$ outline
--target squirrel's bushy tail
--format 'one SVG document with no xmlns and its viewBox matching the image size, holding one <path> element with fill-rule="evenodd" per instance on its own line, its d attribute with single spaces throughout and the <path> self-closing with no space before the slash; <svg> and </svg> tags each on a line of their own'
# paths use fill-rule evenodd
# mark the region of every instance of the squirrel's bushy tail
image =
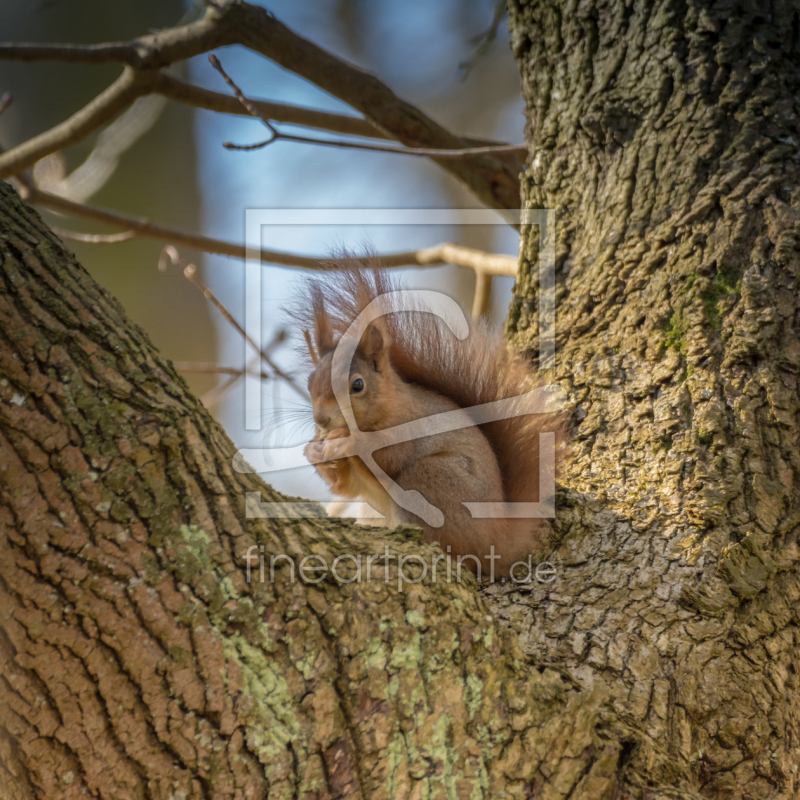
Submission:
<svg viewBox="0 0 800 800">
<path fill-rule="evenodd" d="M 470 324 L 470 335 L 459 341 L 438 316 L 420 311 L 390 313 L 381 320 L 382 329 L 387 334 L 391 364 L 403 379 L 447 397 L 464 409 L 498 400 L 517 397 L 543 384 L 532 365 L 523 356 L 510 352 L 501 334 L 491 329 L 483 320 Z M 337 260 L 323 276 L 310 279 L 306 286 L 311 302 L 306 295 L 292 313 L 310 333 L 318 354 L 323 354 L 332 348 L 364 308 L 378 296 L 406 288 L 386 270 L 381 270 L 378 259 L 350 258 Z M 505 501 L 534 502 L 547 499 L 539 497 L 539 433 L 553 432 L 556 440 L 556 467 L 563 457 L 567 425 L 565 417 L 556 413 L 539 413 L 505 419 L 479 426 L 495 452 L 503 478 Z M 530 519 L 510 521 L 530 525 Z M 544 401 L 539 410 L 544 412 Z"/>
</svg>

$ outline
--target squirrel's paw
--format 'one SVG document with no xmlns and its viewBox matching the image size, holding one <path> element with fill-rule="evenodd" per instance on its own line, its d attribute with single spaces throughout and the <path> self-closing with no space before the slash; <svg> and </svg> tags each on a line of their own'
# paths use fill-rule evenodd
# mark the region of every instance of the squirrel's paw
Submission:
<svg viewBox="0 0 800 800">
<path fill-rule="evenodd" d="M 349 430 L 338 428 L 333 430 L 323 438 L 315 438 L 307 444 L 304 450 L 304 454 L 311 463 L 318 467 L 334 467 L 337 461 L 353 455 L 352 450 L 353 441 L 349 436 Z"/>
<path fill-rule="evenodd" d="M 353 440 L 350 436 L 348 431 L 342 428 L 338 428 L 331 431 L 323 442 L 321 442 L 322 457 L 328 462 L 349 457 L 353 455 Z"/>
<path fill-rule="evenodd" d="M 312 464 L 317 465 L 323 457 L 322 448 L 323 442 L 319 440 L 313 440 L 305 446 L 304 451 L 305 456 Z"/>
</svg>

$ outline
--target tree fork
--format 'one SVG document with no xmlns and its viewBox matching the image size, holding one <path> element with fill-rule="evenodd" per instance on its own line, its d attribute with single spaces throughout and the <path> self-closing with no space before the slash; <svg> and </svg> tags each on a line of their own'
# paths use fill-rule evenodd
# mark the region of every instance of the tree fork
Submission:
<svg viewBox="0 0 800 800">
<path fill-rule="evenodd" d="M 510 27 L 528 104 L 530 165 L 522 180 L 525 206 L 557 208 L 558 353 L 555 374 L 576 405 L 575 462 L 557 506 L 556 585 L 488 588 L 482 601 L 471 584 L 424 582 L 396 589 L 396 561 L 389 559 L 390 582 L 290 582 L 288 562 L 278 562 L 274 582 L 246 583 L 244 553 L 319 555 L 435 553 L 409 530 L 382 535 L 328 520 L 245 520 L 243 497 L 248 490 L 279 500 L 265 484 L 230 469 L 235 449 L 174 373 L 10 188 L 1 186 L 0 338 L 0 793 L 3 797 L 194 796 L 412 797 L 433 794 L 485 797 L 794 797 L 800 768 L 799 606 L 800 592 L 798 400 L 798 131 L 800 75 L 797 13 L 789 3 L 719 9 L 688 3 L 575 5 L 511 3 Z M 521 270 L 506 329 L 515 345 L 536 352 L 535 230 L 524 230 Z M 344 560 L 339 575 L 352 578 L 353 563 Z"/>
<path fill-rule="evenodd" d="M 437 552 L 413 529 L 381 534 L 330 520 L 246 520 L 244 494 L 257 491 L 267 500 L 282 499 L 258 479 L 232 469 L 235 448 L 171 367 L 8 184 L 0 183 L 2 268 L 0 275 L 0 793 L 1 798 L 102 797 L 416 797 L 430 793 L 494 797 L 559 796 L 570 788 L 599 796 L 624 782 L 631 748 L 647 752 L 661 783 L 687 782 L 657 743 L 616 719 L 603 691 L 585 691 L 563 670 L 529 661 L 485 607 L 472 580 L 397 584 L 397 557 Z M 293 579 L 289 558 L 278 559 L 270 581 L 269 556 L 285 554 L 296 561 L 313 551 L 331 564 L 336 556 L 386 553 L 369 581 L 349 583 L 356 563 L 347 558 L 319 584 Z M 256 554 L 252 583 L 246 580 L 247 549 Z M 258 580 L 260 554 L 266 557 L 266 581 Z M 405 575 L 419 578 L 411 561 Z"/>
</svg>

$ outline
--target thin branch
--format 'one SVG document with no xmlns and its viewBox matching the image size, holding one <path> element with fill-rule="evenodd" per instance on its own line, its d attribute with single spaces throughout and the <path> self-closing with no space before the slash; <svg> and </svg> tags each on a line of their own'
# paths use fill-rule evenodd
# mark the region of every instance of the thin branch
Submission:
<svg viewBox="0 0 800 800">
<path fill-rule="evenodd" d="M 137 236 L 136 232 L 130 230 L 115 234 L 88 234 L 69 230 L 51 225 L 51 229 L 59 238 L 69 240 L 95 244 L 112 244 L 127 241 Z"/>
<path fill-rule="evenodd" d="M 111 225 L 147 238 L 192 248 L 200 251 L 230 256 L 242 259 L 246 258 L 246 250 L 244 246 L 218 239 L 190 233 L 150 222 L 147 218 L 139 217 L 66 199 L 39 189 L 32 185 L 22 187 L 22 195 L 29 203 L 81 218 Z M 287 266 L 302 267 L 313 267 L 312 261 L 304 257 L 296 257 L 289 253 L 261 249 L 260 254 L 263 261 Z"/>
<path fill-rule="evenodd" d="M 261 120 L 271 133 L 273 138 L 278 135 L 269 118 L 247 98 L 238 86 L 226 72 L 222 66 L 217 56 L 213 53 L 208 55 L 208 59 L 213 68 L 219 73 L 234 94 L 236 98 L 250 116 Z"/>
<path fill-rule="evenodd" d="M 228 142 L 223 143 L 224 148 L 249 151 L 262 148 L 279 140 L 333 147 L 374 151 L 388 153 L 449 159 L 500 153 L 514 153 L 523 156 L 527 154 L 527 145 L 497 145 L 458 149 L 442 149 L 395 147 L 337 140 L 328 140 L 283 133 L 276 129 L 265 112 L 246 97 L 240 88 L 225 71 L 216 55 L 211 54 L 207 57 L 212 66 L 219 72 L 238 100 L 251 116 L 260 120 L 270 132 L 270 137 L 262 142 L 250 145 L 238 145 Z"/>
<path fill-rule="evenodd" d="M 147 219 L 73 201 L 45 192 L 29 183 L 21 187 L 22 196 L 30 203 L 74 216 L 122 228 L 126 233 L 168 243 L 189 247 L 196 250 L 243 259 L 247 257 L 246 248 L 242 245 L 210 237 L 203 236 L 152 223 Z M 455 265 L 485 272 L 490 275 L 515 277 L 517 273 L 517 259 L 513 256 L 493 254 L 454 244 L 446 243 L 432 247 L 396 253 L 383 254 L 378 257 L 386 267 Z M 290 267 L 319 270 L 322 257 L 296 254 L 266 249 L 257 250 L 261 262 Z M 25 175 L 19 175 L 16 179 L 22 179 Z"/>
<path fill-rule="evenodd" d="M 274 341 L 265 349 L 260 348 L 211 290 L 201 280 L 198 275 L 196 266 L 181 259 L 176 249 L 169 245 L 162 249 L 162 257 L 159 261 L 159 267 L 162 271 L 166 268 L 164 260 L 165 255 L 174 265 L 182 268 L 184 276 L 201 290 L 206 298 L 212 303 L 227 321 L 261 357 L 274 372 L 291 386 L 305 399 L 310 401 L 309 395 L 289 374 L 281 370 L 274 362 L 269 355 L 269 350 L 285 338 L 285 332 L 279 332 Z"/>
<path fill-rule="evenodd" d="M 494 254 L 468 247 L 449 243 L 445 243 L 414 251 L 379 256 L 381 262 L 390 267 L 411 265 L 428 266 L 447 264 L 470 268 L 477 272 L 492 276 L 516 277 L 518 270 L 518 257 L 509 255 Z"/>
<path fill-rule="evenodd" d="M 410 148 L 385 146 L 339 140 L 330 140 L 286 134 L 272 127 L 272 137 L 262 142 L 249 145 L 239 145 L 229 142 L 222 142 L 226 149 L 247 151 L 259 149 L 280 140 L 291 142 L 342 148 L 354 149 L 396 154 L 436 158 L 443 160 L 463 158 L 478 155 L 500 154 L 509 153 L 523 156 L 527 155 L 527 146 L 523 144 L 519 145 L 498 145 L 452 150 L 446 150 L 426 148 Z"/>
<path fill-rule="evenodd" d="M 326 130 L 336 133 L 371 138 L 388 139 L 387 135 L 368 121 L 360 117 L 329 112 L 316 109 L 262 100 L 250 100 L 252 104 L 270 119 L 279 122 Z M 191 84 L 164 73 L 159 73 L 153 90 L 170 99 L 203 109 L 222 113 L 240 115 L 249 115 L 235 97 Z"/>
<path fill-rule="evenodd" d="M 13 175 L 45 156 L 74 143 L 117 114 L 134 98 L 153 90 L 159 79 L 158 69 L 223 46 L 241 44 L 261 54 L 351 106 L 386 135 L 409 148 L 436 151 L 473 149 L 474 142 L 451 133 L 398 96 L 377 78 L 326 51 L 290 30 L 262 7 L 238 0 L 221 0 L 208 8 L 202 19 L 192 23 L 163 30 L 122 43 L 110 43 L 90 46 L 11 44 L 0 44 L 0 58 L 30 61 L 53 60 L 86 63 L 121 62 L 128 66 L 121 77 L 86 107 L 61 124 L 0 156 L 0 178 Z M 519 204 L 519 173 L 521 165 L 515 150 L 478 153 L 461 157 L 433 156 L 434 160 L 460 180 L 486 205 L 497 208 L 516 208 Z"/>
<path fill-rule="evenodd" d="M 7 91 L 3 95 L 0 99 L 0 115 L 6 111 L 8 107 L 12 104 L 13 100 L 11 93 Z"/>
<path fill-rule="evenodd" d="M 269 380 L 275 377 L 263 371 L 259 371 L 250 369 L 246 370 L 230 367 L 220 366 L 212 362 L 198 362 L 172 361 L 173 366 L 179 371 L 186 374 L 222 374 L 232 376 L 242 376 L 246 374 L 250 374 L 259 377 L 263 380 Z"/>
</svg>

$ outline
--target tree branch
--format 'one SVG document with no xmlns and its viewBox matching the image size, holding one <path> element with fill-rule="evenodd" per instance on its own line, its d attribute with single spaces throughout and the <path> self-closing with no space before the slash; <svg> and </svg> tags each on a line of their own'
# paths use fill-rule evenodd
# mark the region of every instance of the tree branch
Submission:
<svg viewBox="0 0 800 800">
<path fill-rule="evenodd" d="M 194 57 L 217 47 L 239 44 L 237 28 L 241 25 L 240 17 L 230 12 L 233 7 L 248 5 L 237 0 L 229 0 L 226 4 L 210 5 L 201 19 L 189 23 L 159 30 L 124 42 L 103 43 L 94 45 L 19 43 L 0 43 L 0 60 L 31 61 L 59 61 L 73 63 L 122 63 L 136 70 L 156 70 L 176 62 Z"/>
<path fill-rule="evenodd" d="M 45 132 L 28 140 L 0 155 L 0 179 L 11 177 L 28 168 L 44 157 L 78 142 L 105 123 L 110 121 L 140 96 L 149 92 L 153 74 L 149 72 L 141 72 L 126 67 L 118 79 L 83 108 L 64 121 Z"/>
<path fill-rule="evenodd" d="M 468 268 L 493 276 L 517 277 L 518 259 L 514 256 L 488 253 L 469 247 L 448 243 L 444 243 L 432 247 L 399 253 L 377 256 L 386 267 L 394 267 L 414 265 L 421 266 L 432 266 L 446 263 Z"/>
<path fill-rule="evenodd" d="M 177 245 L 186 246 L 200 251 L 245 259 L 247 254 L 245 246 L 223 240 L 190 233 L 153 223 L 147 219 L 65 199 L 39 189 L 29 183 L 21 186 L 21 194 L 29 203 L 81 218 L 122 228 L 125 234 L 119 241 L 139 236 Z M 513 256 L 493 254 L 454 244 L 446 243 L 428 248 L 381 255 L 380 260 L 388 267 L 454 265 L 468 268 L 495 276 L 517 276 L 517 258 Z M 294 254 L 283 251 L 262 249 L 257 252 L 263 262 L 284 266 L 320 270 L 320 257 Z M 107 243 L 114 241 L 108 236 L 99 237 L 67 231 L 68 238 Z"/>
<path fill-rule="evenodd" d="M 256 375 L 263 380 L 271 380 L 275 377 L 266 372 L 249 369 L 243 369 L 231 367 L 220 366 L 213 362 L 204 362 L 172 361 L 173 367 L 180 372 L 187 374 L 221 374 L 232 376 L 240 377 L 246 374 Z"/>
<path fill-rule="evenodd" d="M 523 144 L 517 145 L 506 144 L 453 150 L 448 150 L 425 148 L 413 148 L 373 145 L 365 143 L 336 140 L 328 140 L 283 133 L 271 126 L 271 138 L 262 142 L 249 145 L 239 145 L 229 142 L 224 142 L 223 147 L 233 150 L 248 151 L 259 149 L 278 141 L 283 141 L 347 149 L 353 149 L 376 152 L 436 158 L 442 160 L 464 158 L 477 155 L 501 154 L 506 153 L 524 155 L 527 151 L 527 146 Z"/>
<path fill-rule="evenodd" d="M 414 106 L 401 99 L 377 78 L 297 35 L 262 8 L 237 0 L 227 0 L 209 7 L 201 20 L 134 39 L 127 43 L 112 43 L 89 46 L 63 45 L 0 44 L 0 58 L 30 61 L 55 60 L 85 63 L 121 62 L 127 65 L 121 77 L 83 109 L 56 127 L 8 151 L 0 160 L 0 179 L 17 173 L 49 154 L 76 142 L 121 111 L 130 102 L 163 82 L 157 70 L 178 60 L 190 58 L 218 47 L 237 44 L 245 45 L 353 107 L 384 134 L 410 148 L 439 151 L 470 149 L 473 143 L 443 128 Z M 432 159 L 459 179 L 488 207 L 515 208 L 519 205 L 519 172 L 522 165 L 515 152 L 482 152 L 456 158 L 435 155 Z"/>
<path fill-rule="evenodd" d="M 31 186 L 22 185 L 21 194 L 29 203 L 81 218 L 115 226 L 144 237 L 178 245 L 187 246 L 201 251 L 240 258 L 246 258 L 246 251 L 244 246 L 155 224 L 146 218 L 126 214 L 66 199 Z M 276 251 L 260 250 L 262 260 L 288 266 L 309 267 L 303 258 L 296 259 L 289 254 Z"/>
<path fill-rule="evenodd" d="M 273 121 L 320 129 L 342 134 L 372 138 L 386 139 L 388 135 L 364 119 L 359 117 L 269 101 L 250 99 L 252 105 Z M 207 110 L 230 114 L 245 115 L 249 113 L 243 108 L 236 98 L 182 81 L 163 72 L 158 74 L 153 90 L 170 99 Z"/>
</svg>

